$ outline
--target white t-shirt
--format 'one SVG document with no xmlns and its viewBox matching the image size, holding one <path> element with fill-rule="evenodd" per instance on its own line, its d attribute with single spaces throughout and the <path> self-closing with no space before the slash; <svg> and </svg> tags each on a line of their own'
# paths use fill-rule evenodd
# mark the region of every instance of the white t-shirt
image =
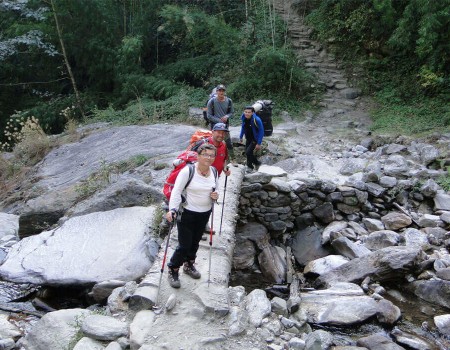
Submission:
<svg viewBox="0 0 450 350">
<path fill-rule="evenodd" d="M 193 177 L 185 192 L 186 202 L 184 206 L 188 210 L 196 212 L 205 212 L 211 209 L 212 205 L 212 201 L 210 194 L 214 187 L 216 192 L 218 191 L 218 184 L 216 181 L 213 170 L 211 168 L 208 177 L 204 177 L 199 174 L 197 170 L 198 164 L 195 164 L 194 173 Z M 185 166 L 179 173 L 176 179 L 175 184 L 170 197 L 169 209 L 178 209 L 181 203 L 181 195 L 183 192 L 189 177 L 189 166 Z"/>
</svg>

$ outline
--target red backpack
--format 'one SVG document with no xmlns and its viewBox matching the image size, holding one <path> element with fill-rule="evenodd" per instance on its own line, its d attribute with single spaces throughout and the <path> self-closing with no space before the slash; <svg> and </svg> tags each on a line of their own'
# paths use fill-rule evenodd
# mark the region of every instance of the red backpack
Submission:
<svg viewBox="0 0 450 350">
<path fill-rule="evenodd" d="M 191 151 L 183 151 L 177 158 L 174 162 L 174 168 L 167 177 L 163 187 L 163 193 L 167 200 L 170 201 L 170 197 L 177 177 L 179 173 L 186 165 L 195 163 L 198 158 L 197 152 Z M 193 177 L 194 173 L 194 167 L 189 165 L 189 178 L 185 188 L 188 186 Z"/>
</svg>

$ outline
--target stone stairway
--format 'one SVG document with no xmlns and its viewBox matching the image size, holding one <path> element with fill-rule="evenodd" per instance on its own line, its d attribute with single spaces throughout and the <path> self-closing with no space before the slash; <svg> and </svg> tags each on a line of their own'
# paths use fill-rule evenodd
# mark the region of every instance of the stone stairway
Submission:
<svg viewBox="0 0 450 350">
<path fill-rule="evenodd" d="M 288 29 L 287 33 L 292 46 L 296 51 L 297 55 L 303 62 L 308 71 L 316 75 L 318 79 L 318 83 L 324 87 L 325 93 L 319 105 L 329 110 L 335 110 L 337 114 L 344 114 L 357 105 L 357 101 L 353 100 L 359 96 L 359 91 L 351 87 L 344 73 L 335 57 L 320 43 L 311 38 L 312 29 L 305 25 L 303 16 L 298 13 L 301 11 L 298 4 L 294 6 L 292 0 L 274 0 L 273 4 L 275 10 L 284 20 L 287 23 Z"/>
</svg>

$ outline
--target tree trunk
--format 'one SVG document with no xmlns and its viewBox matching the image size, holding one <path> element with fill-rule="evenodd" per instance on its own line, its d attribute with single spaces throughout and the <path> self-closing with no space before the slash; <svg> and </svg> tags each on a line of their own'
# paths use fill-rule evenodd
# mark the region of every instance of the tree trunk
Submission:
<svg viewBox="0 0 450 350">
<path fill-rule="evenodd" d="M 55 21 L 58 36 L 60 43 L 63 56 L 66 67 L 73 87 L 76 98 L 77 107 L 78 107 L 84 119 L 85 115 L 80 95 L 76 85 L 75 79 L 73 75 L 69 61 L 66 52 L 64 42 L 62 37 L 62 33 L 60 28 L 58 19 L 55 6 L 54 4 L 54 0 L 50 0 L 50 2 L 52 9 Z"/>
</svg>

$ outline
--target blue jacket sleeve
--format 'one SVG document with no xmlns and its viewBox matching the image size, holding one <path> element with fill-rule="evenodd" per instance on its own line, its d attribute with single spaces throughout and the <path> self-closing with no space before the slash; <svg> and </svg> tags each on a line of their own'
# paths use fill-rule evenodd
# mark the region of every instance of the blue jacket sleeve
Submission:
<svg viewBox="0 0 450 350">
<path fill-rule="evenodd" d="M 254 117 L 258 127 L 257 130 L 256 141 L 257 139 L 257 144 L 261 145 L 263 139 L 264 133 L 264 127 L 262 122 L 260 118 L 255 114 L 253 114 Z"/>
</svg>

